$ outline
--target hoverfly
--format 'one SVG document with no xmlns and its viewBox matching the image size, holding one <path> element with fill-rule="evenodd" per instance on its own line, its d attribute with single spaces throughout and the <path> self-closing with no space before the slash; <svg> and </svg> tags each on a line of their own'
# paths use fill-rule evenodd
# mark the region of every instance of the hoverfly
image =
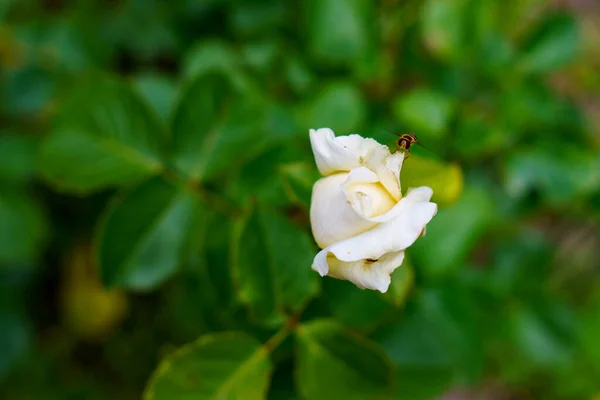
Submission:
<svg viewBox="0 0 600 400">
<path fill-rule="evenodd" d="M 398 151 L 402 151 L 406 154 L 404 159 L 408 159 L 410 156 L 410 147 L 418 142 L 415 134 L 411 132 L 409 133 L 402 133 L 404 134 L 397 133 L 393 133 L 399 137 L 396 142 L 396 146 Z"/>
</svg>

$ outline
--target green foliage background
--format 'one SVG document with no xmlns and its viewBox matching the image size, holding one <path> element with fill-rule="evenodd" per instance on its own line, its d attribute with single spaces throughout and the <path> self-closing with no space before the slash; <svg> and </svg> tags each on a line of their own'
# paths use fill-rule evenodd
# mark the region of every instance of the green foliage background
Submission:
<svg viewBox="0 0 600 400">
<path fill-rule="evenodd" d="M 589 399 L 600 394 L 600 144 L 598 4 L 581 0 L 403 0 L 203 1 L 183 0 L 5 0 L 0 3 L 0 398 L 17 399 L 168 399 L 428 399 L 432 398 Z M 387 294 L 360 290 L 347 282 L 319 278 L 309 267 L 317 249 L 310 235 L 308 212 L 311 187 L 318 177 L 308 139 L 309 128 L 330 127 L 338 134 L 357 132 L 393 146 L 394 136 L 385 131 L 415 132 L 427 150 L 418 147 L 403 169 L 403 188 L 424 184 L 433 187 L 440 209 L 424 236 L 410 249 Z"/>
</svg>

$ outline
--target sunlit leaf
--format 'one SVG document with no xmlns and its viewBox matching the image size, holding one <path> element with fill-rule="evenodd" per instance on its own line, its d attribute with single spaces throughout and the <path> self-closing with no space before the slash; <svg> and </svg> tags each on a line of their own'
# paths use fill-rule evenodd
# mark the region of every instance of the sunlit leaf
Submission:
<svg viewBox="0 0 600 400">
<path fill-rule="evenodd" d="M 265 398 L 272 369 L 267 350 L 254 339 L 243 333 L 223 333 L 200 337 L 194 342 L 180 348 L 161 362 L 149 382 L 144 395 L 144 400 L 229 399 L 237 399 L 260 400 Z"/>
<path fill-rule="evenodd" d="M 351 333 L 335 322 L 326 320 L 316 320 L 298 328 L 297 346 L 296 352 L 298 361 L 296 375 L 296 384 L 303 397 L 317 400 L 343 397 L 347 399 L 373 399 L 392 398 L 394 391 L 394 384 L 393 379 L 394 369 L 386 355 L 379 346 L 367 339 Z"/>
<path fill-rule="evenodd" d="M 404 188 L 414 188 L 422 186 L 427 186 L 432 188 L 434 193 L 432 200 L 443 207 L 450 205 L 456 202 L 462 193 L 464 184 L 463 173 L 459 165 L 454 163 L 446 163 L 429 158 L 422 157 L 417 155 L 413 155 L 403 164 L 401 179 L 401 183 Z"/>
</svg>

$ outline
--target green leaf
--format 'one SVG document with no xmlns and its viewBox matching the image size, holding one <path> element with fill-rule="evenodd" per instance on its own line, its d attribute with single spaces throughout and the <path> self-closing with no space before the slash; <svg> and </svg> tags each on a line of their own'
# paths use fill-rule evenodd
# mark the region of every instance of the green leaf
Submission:
<svg viewBox="0 0 600 400">
<path fill-rule="evenodd" d="M 440 142 L 447 132 L 447 128 L 454 113 L 455 107 L 455 102 L 449 97 L 441 92 L 426 88 L 417 88 L 406 94 L 398 97 L 394 102 L 394 114 L 408 130 L 415 132 L 418 138 L 426 143 Z"/>
<path fill-rule="evenodd" d="M 48 104 L 56 93 L 56 83 L 54 77 L 50 71 L 37 66 L 31 65 L 20 69 L 10 70 L 3 74 L 3 83 L 0 89 L 0 108 L 10 114 L 14 114 L 18 116 L 28 116 L 40 113 Z"/>
<path fill-rule="evenodd" d="M 285 2 L 239 2 L 233 3 L 229 9 L 228 16 L 229 14 L 232 27 L 238 34 L 249 36 L 263 34 L 272 30 L 272 29 L 286 24 L 286 7 L 289 7 L 289 4 Z"/>
<path fill-rule="evenodd" d="M 103 75 L 79 84 L 63 106 L 58 126 L 41 144 L 39 163 L 40 173 L 51 183 L 62 190 L 80 193 L 87 193 L 107 187 L 131 183 L 155 174 L 162 169 L 161 148 L 164 144 L 166 137 L 160 123 L 146 105 L 142 103 L 130 88 L 118 80 Z"/>
<path fill-rule="evenodd" d="M 464 183 L 463 173 L 461 167 L 455 163 L 450 164 L 413 154 L 403 165 L 401 173 L 401 182 L 403 187 L 408 188 L 414 188 L 422 186 L 428 186 L 433 189 L 433 193 L 432 201 L 443 207 L 450 205 L 456 202 L 462 194 Z"/>
<path fill-rule="evenodd" d="M 304 125 L 311 128 L 317 129 L 323 127 L 329 127 L 340 134 L 346 134 L 357 130 L 363 125 L 366 115 L 366 103 L 359 89 L 351 83 L 345 82 L 339 82 L 326 85 L 312 102 L 308 106 L 303 117 Z"/>
<path fill-rule="evenodd" d="M 36 170 L 36 166 L 35 162 L 36 152 L 35 142 L 30 138 L 24 135 L 4 134 L 0 136 L 0 181 L 5 182 L 11 182 L 18 183 L 27 181 L 33 176 Z"/>
<path fill-rule="evenodd" d="M 281 323 L 286 310 L 295 310 L 317 291 L 317 277 L 311 267 L 315 251 L 309 236 L 287 219 L 269 210 L 257 208 L 251 215 L 238 223 L 233 239 L 233 258 L 232 263 L 239 291 L 238 296 L 250 309 L 252 318 L 267 325 L 275 325 Z"/>
<path fill-rule="evenodd" d="M 183 74 L 187 81 L 191 82 L 205 75 L 217 74 L 221 74 L 228 77 L 235 86 L 239 88 L 247 85 L 247 78 L 241 66 L 241 62 L 239 56 L 230 44 L 219 39 L 209 39 L 192 48 L 183 61 Z"/>
<path fill-rule="evenodd" d="M 297 163 L 291 163 L 280 166 L 281 175 L 287 195 L 295 202 L 301 204 L 307 209 L 310 207 L 313 184 L 321 177 L 314 163 L 309 164 L 302 162 Z"/>
<path fill-rule="evenodd" d="M 466 0 L 426 0 L 423 6 L 421 15 L 423 40 L 430 51 L 443 60 L 455 60 L 461 57 L 461 52 L 464 48 L 466 41 L 466 16 L 465 12 L 468 5 Z"/>
<path fill-rule="evenodd" d="M 100 271 L 104 285 L 142 289 L 147 289 L 156 285 L 171 275 L 179 265 L 189 232 L 193 227 L 190 223 L 195 212 L 199 212 L 200 205 L 196 195 L 178 189 L 160 178 L 153 178 L 126 193 L 108 209 L 97 236 Z"/>
<path fill-rule="evenodd" d="M 235 399 L 260 400 L 266 398 L 270 376 L 272 369 L 267 350 L 254 339 L 243 333 L 224 333 L 200 337 L 197 341 L 182 347 L 161 362 L 148 384 L 144 396 L 144 400 Z"/>
<path fill-rule="evenodd" d="M 534 148 L 524 149 L 514 153 L 507 159 L 505 167 L 505 186 L 508 193 L 519 198 L 536 188 L 550 202 L 554 204 L 566 204 L 575 198 L 593 193 L 600 185 L 600 159 L 597 154 L 579 149 L 573 146 L 561 146 L 540 144 Z"/>
<path fill-rule="evenodd" d="M 510 148 L 515 140 L 513 133 L 496 122 L 489 121 L 482 115 L 478 115 L 471 110 L 467 115 L 463 115 L 459 123 L 454 141 L 457 145 L 456 150 L 461 156 L 467 159 L 476 159 L 499 153 Z"/>
<path fill-rule="evenodd" d="M 374 291 L 360 289 L 350 282 L 333 279 L 325 279 L 323 282 L 323 289 L 324 297 L 334 317 L 338 321 L 346 326 L 365 328 L 367 329 L 376 326 L 387 313 L 394 310 L 392 306 L 387 302 L 383 298 L 380 294 Z"/>
<path fill-rule="evenodd" d="M 16 310 L 9 308 L 0 307 L 0 378 L 6 375 L 27 350 L 30 344 L 30 328 L 27 323 L 22 314 Z"/>
<path fill-rule="evenodd" d="M 321 60 L 326 63 L 338 63 L 342 64 L 354 61 L 362 57 L 364 53 L 368 51 L 370 34 L 369 18 L 373 15 L 372 4 L 365 0 L 305 0 L 306 14 L 306 20 L 309 38 L 309 49 L 317 60 Z"/>
<path fill-rule="evenodd" d="M 527 309 L 516 309 L 508 319 L 509 327 L 513 336 L 513 341 L 518 348 L 518 352 L 524 360 L 537 364 L 539 366 L 552 367 L 565 362 L 568 357 L 568 346 L 555 329 L 537 314 L 533 310 Z"/>
<path fill-rule="evenodd" d="M 560 13 L 547 15 L 532 31 L 530 35 L 525 40 L 522 52 L 522 57 L 520 61 L 520 68 L 529 73 L 542 73 L 551 71 L 560 68 L 575 58 L 578 50 L 579 36 L 578 27 L 575 19 L 572 15 Z"/>
<path fill-rule="evenodd" d="M 228 78 L 220 74 L 209 74 L 198 79 L 187 89 L 177 108 L 173 121 L 173 143 L 174 163 L 179 170 L 185 173 L 194 181 L 206 180 L 225 170 L 239 166 L 255 157 L 271 145 L 289 136 L 290 132 L 274 131 L 269 124 L 273 122 L 270 105 L 265 104 L 265 100 L 245 91 L 234 89 Z"/>
<path fill-rule="evenodd" d="M 164 75 L 149 73 L 145 73 L 134 76 L 132 80 L 133 86 L 152 109 L 164 122 L 167 122 L 171 114 L 175 102 L 176 86 L 171 79 Z"/>
<path fill-rule="evenodd" d="M 291 88 L 297 93 L 305 93 L 311 86 L 314 82 L 315 79 L 313 74 L 302 59 L 297 56 L 291 56 L 286 61 L 285 74 L 286 72 L 286 79 Z"/>
<path fill-rule="evenodd" d="M 456 270 L 464 262 L 483 232 L 492 222 L 495 208 L 488 194 L 479 189 L 468 186 L 460 200 L 449 208 L 440 209 L 438 213 L 428 225 L 426 235 L 418 240 L 409 250 L 411 256 L 417 268 L 423 268 L 428 275 L 435 276 L 444 275 Z"/>
<path fill-rule="evenodd" d="M 46 236 L 47 230 L 45 217 L 40 206 L 24 193 L 8 191 L 0 191 L 0 264 L 25 263 L 29 263 L 33 262 L 42 249 L 41 246 Z"/>
<path fill-rule="evenodd" d="M 392 398 L 394 391 L 394 369 L 390 361 L 379 346 L 365 338 L 351 333 L 333 321 L 317 320 L 299 327 L 297 341 L 297 356 L 296 385 L 304 398 L 319 400 L 336 398 L 353 399 L 375 399 Z"/>
<path fill-rule="evenodd" d="M 446 391 L 452 387 L 453 379 L 453 374 L 451 368 L 443 367 L 429 366 L 425 367 L 413 366 L 407 367 L 401 366 L 397 368 L 397 378 L 396 385 L 400 388 L 397 400 L 427 400 L 436 399 Z"/>
<path fill-rule="evenodd" d="M 395 270 L 391 277 L 391 283 L 388 292 L 380 295 L 386 300 L 397 307 L 401 307 L 405 304 L 414 285 L 414 269 L 409 259 L 405 258 L 401 267 Z"/>
</svg>

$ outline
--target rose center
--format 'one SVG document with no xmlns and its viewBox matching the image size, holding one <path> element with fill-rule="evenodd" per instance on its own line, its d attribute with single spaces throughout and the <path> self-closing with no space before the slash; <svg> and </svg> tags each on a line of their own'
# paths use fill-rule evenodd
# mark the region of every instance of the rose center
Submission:
<svg viewBox="0 0 600 400">
<path fill-rule="evenodd" d="M 394 199 L 384 187 L 379 183 L 359 183 L 351 186 L 348 190 L 349 201 L 357 212 L 367 218 L 372 218 L 387 213 L 397 203 Z"/>
</svg>

